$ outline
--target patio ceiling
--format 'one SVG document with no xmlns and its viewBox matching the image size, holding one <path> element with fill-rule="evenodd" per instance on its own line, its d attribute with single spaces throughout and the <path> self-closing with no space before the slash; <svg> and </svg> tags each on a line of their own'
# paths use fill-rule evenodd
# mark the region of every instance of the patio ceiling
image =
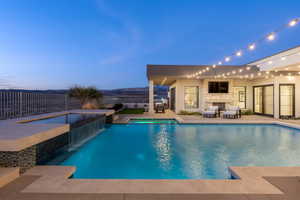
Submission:
<svg viewBox="0 0 300 200">
<path fill-rule="evenodd" d="M 210 78 L 212 78 L 217 75 L 234 71 L 239 71 L 237 70 L 243 69 L 243 72 L 238 74 L 241 75 L 245 75 L 251 73 L 255 73 L 259 71 L 259 68 L 255 66 L 250 66 L 250 70 L 246 70 L 249 65 L 231 65 L 217 66 L 216 68 L 212 68 L 212 65 L 147 65 L 147 76 L 148 80 L 153 80 L 154 84 L 157 85 L 170 85 L 176 81 L 176 79 L 187 79 L 187 76 L 198 72 L 207 68 L 209 66 L 210 70 L 202 74 L 199 79 Z M 230 78 L 238 78 L 238 75 L 232 75 L 226 77 Z"/>
</svg>

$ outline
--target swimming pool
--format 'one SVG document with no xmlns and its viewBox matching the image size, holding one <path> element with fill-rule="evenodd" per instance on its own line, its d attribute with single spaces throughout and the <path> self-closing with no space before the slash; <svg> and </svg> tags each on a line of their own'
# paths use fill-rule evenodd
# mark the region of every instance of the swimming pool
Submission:
<svg viewBox="0 0 300 200">
<path fill-rule="evenodd" d="M 208 124 L 202 125 L 188 124 L 184 125 L 174 124 L 128 124 L 126 125 L 113 125 L 91 140 L 80 148 L 59 165 L 69 165 L 78 167 L 73 178 L 127 179 L 227 179 L 231 176 L 228 170 L 229 166 L 300 166 L 300 130 L 285 127 L 277 125 L 224 125 Z"/>
</svg>

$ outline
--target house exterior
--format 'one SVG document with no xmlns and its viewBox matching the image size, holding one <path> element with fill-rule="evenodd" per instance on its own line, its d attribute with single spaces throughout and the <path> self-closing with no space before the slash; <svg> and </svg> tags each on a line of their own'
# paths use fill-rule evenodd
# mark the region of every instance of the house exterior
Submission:
<svg viewBox="0 0 300 200">
<path fill-rule="evenodd" d="M 300 118 L 300 46 L 298 46 L 244 65 L 222 65 L 218 66 L 214 65 L 147 65 L 147 75 L 149 82 L 149 112 L 153 112 L 154 108 L 153 99 L 153 89 L 154 85 L 165 85 L 169 86 L 169 97 L 170 109 L 176 113 L 181 111 L 196 112 L 201 112 L 212 105 L 216 105 L 225 110 L 229 105 L 235 105 L 244 110 L 250 110 L 257 114 L 269 116 L 276 118 Z"/>
</svg>

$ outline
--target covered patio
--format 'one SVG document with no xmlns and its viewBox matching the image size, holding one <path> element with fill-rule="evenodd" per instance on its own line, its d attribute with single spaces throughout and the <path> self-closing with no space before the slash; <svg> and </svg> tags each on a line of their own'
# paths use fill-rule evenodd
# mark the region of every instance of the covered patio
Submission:
<svg viewBox="0 0 300 200">
<path fill-rule="evenodd" d="M 268 116 L 277 119 L 295 119 L 300 118 L 300 89 L 300 47 L 298 46 L 252 62 L 244 65 L 147 65 L 147 76 L 149 83 L 149 113 L 154 113 L 154 86 L 159 85 L 168 86 L 169 109 L 177 115 L 183 111 L 188 112 L 196 112 L 201 113 L 210 106 L 218 106 L 220 110 L 224 110 L 231 106 L 238 106 L 241 110 L 252 112 L 258 115 Z"/>
</svg>

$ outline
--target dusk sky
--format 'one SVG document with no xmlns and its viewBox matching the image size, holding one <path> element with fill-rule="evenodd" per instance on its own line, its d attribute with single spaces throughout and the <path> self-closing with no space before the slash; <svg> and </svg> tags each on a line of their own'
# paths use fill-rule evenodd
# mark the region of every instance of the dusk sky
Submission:
<svg viewBox="0 0 300 200">
<path fill-rule="evenodd" d="M 101 89 L 136 87 L 147 87 L 146 64 L 212 64 L 270 32 L 293 19 L 300 16 L 300 0 L 218 0 L 90 0 L 0 0 L 0 88 L 64 89 L 76 84 L 88 86 L 95 86 Z M 279 34 L 275 41 L 262 43 L 258 48 L 229 64 L 244 64 L 254 60 L 300 44 L 300 25 L 287 29 Z"/>
</svg>

